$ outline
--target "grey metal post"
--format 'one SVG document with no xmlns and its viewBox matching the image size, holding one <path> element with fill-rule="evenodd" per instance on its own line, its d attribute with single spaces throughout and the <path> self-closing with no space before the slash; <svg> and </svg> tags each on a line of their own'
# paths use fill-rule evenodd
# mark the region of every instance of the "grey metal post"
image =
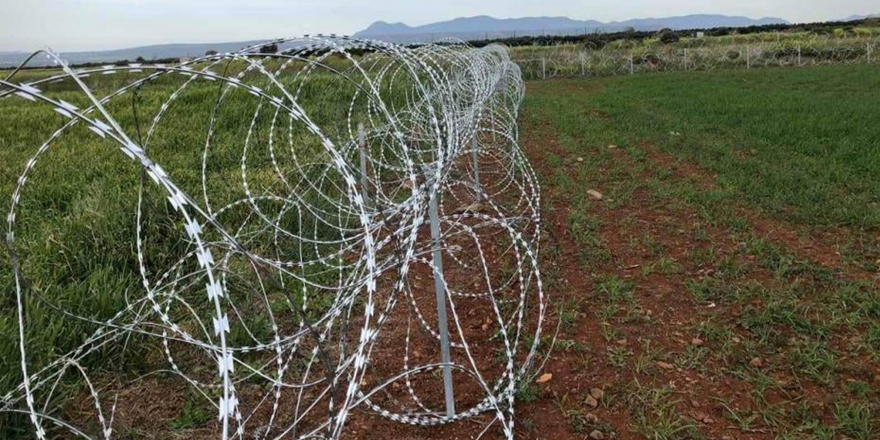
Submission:
<svg viewBox="0 0 880 440">
<path fill-rule="evenodd" d="M 870 64 L 871 62 L 872 48 L 873 50 L 871 43 L 869 42 L 865 44 L 867 48 L 866 50 L 867 64 Z"/>
<path fill-rule="evenodd" d="M 546 59 L 544 58 L 541 59 L 542 69 L 542 79 L 546 80 Z"/>
<path fill-rule="evenodd" d="M 801 46 L 798 46 L 797 50 L 798 52 L 798 65 L 799 67 L 802 66 L 802 50 Z"/>
<path fill-rule="evenodd" d="M 435 286 L 438 316 L 438 331 L 440 336 L 441 352 L 441 360 L 444 365 L 442 366 L 447 419 L 455 416 L 455 408 L 452 377 L 452 369 L 450 363 L 449 335 L 448 328 L 446 302 L 446 290 L 445 281 L 442 276 L 443 270 L 442 254 L 440 247 L 440 228 L 438 204 L 438 193 L 434 191 L 429 200 L 429 215 L 432 240 L 432 255 L 434 270 Z"/>
<path fill-rule="evenodd" d="M 477 194 L 477 201 L 482 201 L 482 188 L 480 178 L 479 158 L 478 143 L 477 138 L 475 135 L 472 141 L 472 158 L 474 173 L 474 181 Z"/>
<path fill-rule="evenodd" d="M 748 45 L 746 45 L 746 50 L 747 66 L 747 70 L 751 68 L 751 61 L 750 54 L 750 50 Z"/>
<path fill-rule="evenodd" d="M 630 62 L 630 74 L 633 75 L 634 75 L 634 56 L 632 52 L 631 51 L 629 60 Z"/>
<path fill-rule="evenodd" d="M 369 191 L 369 184 L 367 170 L 367 163 L 366 140 L 365 129 L 363 123 L 358 123 L 358 144 L 360 160 L 360 175 L 362 196 L 366 205 L 369 205 L 370 200 Z"/>
<path fill-rule="evenodd" d="M 580 57 L 581 65 L 581 75 L 582 77 L 586 76 L 585 66 L 586 64 L 586 54 L 587 53 L 583 52 Z"/>
</svg>

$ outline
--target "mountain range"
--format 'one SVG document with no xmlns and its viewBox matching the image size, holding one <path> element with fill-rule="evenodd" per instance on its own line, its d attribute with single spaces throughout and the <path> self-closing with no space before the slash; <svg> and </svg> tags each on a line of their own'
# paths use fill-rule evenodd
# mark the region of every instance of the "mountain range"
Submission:
<svg viewBox="0 0 880 440">
<path fill-rule="evenodd" d="M 447 37 L 453 37 L 467 40 L 474 39 L 520 36 L 580 34 L 591 32 L 615 32 L 631 29 L 642 31 L 653 31 L 667 28 L 676 30 L 691 29 L 704 29 L 722 27 L 742 27 L 775 24 L 789 24 L 785 19 L 772 17 L 753 19 L 746 17 L 719 15 L 688 15 L 674 17 L 638 19 L 606 23 L 594 20 L 577 20 L 566 17 L 536 17 L 501 19 L 485 16 L 467 17 L 413 27 L 402 23 L 388 23 L 380 21 L 372 24 L 366 29 L 355 34 L 354 37 L 381 39 L 397 42 L 416 42 Z"/>
<path fill-rule="evenodd" d="M 748 17 L 705 14 L 608 22 L 592 20 L 577 20 L 565 17 L 533 17 L 502 19 L 486 16 L 466 17 L 418 26 L 410 26 L 403 23 L 390 23 L 379 21 L 354 34 L 355 37 L 377 39 L 400 43 L 425 42 L 447 37 L 469 40 L 488 38 L 504 38 L 516 36 L 555 35 L 569 35 L 590 32 L 616 32 L 632 29 L 640 31 L 654 31 L 666 28 L 678 30 L 693 29 L 705 29 L 721 27 L 742 27 L 790 23 L 784 19 L 772 17 L 753 19 Z M 210 50 L 221 52 L 232 52 L 259 42 L 259 41 L 192 44 L 166 44 L 105 51 L 63 52 L 62 57 L 72 64 L 103 63 L 125 60 L 133 61 L 140 57 L 147 60 L 201 56 Z M 22 62 L 29 54 L 19 51 L 0 52 L 0 67 L 12 67 Z M 877 17 L 878 15 L 850 16 L 846 21 Z M 45 63 L 45 57 L 38 57 L 28 65 L 36 66 Z"/>
<path fill-rule="evenodd" d="M 880 14 L 872 14 L 868 15 L 853 15 L 841 21 L 854 21 L 870 19 L 875 18 L 880 18 Z"/>
</svg>

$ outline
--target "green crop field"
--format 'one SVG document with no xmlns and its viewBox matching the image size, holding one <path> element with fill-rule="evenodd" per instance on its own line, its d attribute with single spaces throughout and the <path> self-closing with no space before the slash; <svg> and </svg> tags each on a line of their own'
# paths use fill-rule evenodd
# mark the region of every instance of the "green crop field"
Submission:
<svg viewBox="0 0 880 440">
<path fill-rule="evenodd" d="M 651 75 L 632 78 L 627 77 L 589 82 L 590 86 L 601 88 L 602 92 L 565 97 L 546 97 L 540 92 L 531 94 L 532 102 L 555 109 L 551 114 L 565 129 L 564 133 L 576 136 L 578 130 L 590 129 L 581 136 L 627 147 L 647 143 L 717 174 L 718 195 L 742 199 L 777 217 L 801 224 L 825 227 L 844 226 L 859 230 L 880 228 L 880 185 L 880 123 L 880 75 L 873 65 L 801 69 L 773 69 L 766 72 L 733 72 Z M 585 107 L 594 108 L 609 115 L 608 123 L 579 126 L 574 121 Z"/>
<path fill-rule="evenodd" d="M 599 430 L 614 438 L 685 439 L 873 439 L 880 436 L 880 291 L 877 284 L 880 216 L 880 69 L 873 66 L 836 66 L 830 67 L 652 74 L 588 80 L 530 81 L 522 118 L 523 144 L 543 178 L 551 240 L 549 284 L 555 301 L 568 309 L 559 316 L 563 328 L 548 370 L 557 384 L 527 388 L 519 397 L 534 403 L 524 422 L 540 434 L 549 407 L 554 409 L 551 423 L 567 424 L 572 439 Z M 598 406 L 585 399 L 593 386 L 603 390 Z"/>
<path fill-rule="evenodd" d="M 545 428 L 563 426 L 567 438 L 581 439 L 598 429 L 607 438 L 665 440 L 688 439 L 877 439 L 880 435 L 880 294 L 877 283 L 880 256 L 880 66 L 840 65 L 806 68 L 723 70 L 529 82 L 520 124 L 521 145 L 534 163 L 543 186 L 547 239 L 542 267 L 561 330 L 546 369 L 554 378 L 542 384 L 524 384 L 519 394 L 517 433 L 523 438 L 538 438 Z M 140 171 L 111 142 L 101 142 L 84 127 L 77 127 L 52 149 L 27 186 L 17 240 L 33 290 L 79 315 L 105 321 L 125 304 L 126 295 L 141 287 L 133 241 Z M 151 152 L 183 187 L 198 195 L 205 131 L 217 85 L 206 84 L 190 89 L 168 117 L 175 122 L 154 134 Z M 0 210 L 5 216 L 16 181 L 25 164 L 62 120 L 49 109 L 13 98 L 0 100 Z M 226 181 L 240 178 L 242 143 L 258 101 L 239 101 L 247 104 L 224 107 L 208 184 L 219 201 L 241 198 Z M 47 361 L 39 353 L 67 353 L 98 327 L 66 318 L 37 298 L 26 299 L 31 368 Z M 15 287 L 6 249 L 0 255 L 0 397 L 20 383 Z M 147 254 L 153 261 L 176 260 L 185 250 L 172 244 L 181 237 L 179 220 L 156 192 L 144 225 L 163 253 Z M 143 345 L 124 357 L 113 349 L 91 358 L 93 371 L 137 376 L 164 362 L 160 346 Z M 152 115 L 178 83 L 157 83 L 110 106 L 126 128 Z M 156 438 L 179 438 L 215 417 L 215 408 L 191 402 Z M 337 101 L 320 100 L 311 111 L 325 121 L 344 121 L 348 95 Z M 26 416 L 0 416 L 0 438 L 29 438 Z M 272 165 L 265 151 L 248 157 L 256 185 Z M 98 91 L 114 90 L 126 81 L 121 75 L 95 79 Z M 59 397 L 83 392 L 82 384 L 72 378 L 59 385 Z M 75 104 L 85 104 L 79 92 L 61 89 L 54 93 Z M 320 155 L 315 140 L 303 136 L 296 147 Z M 331 97 L 334 84 L 315 84 L 315 96 Z M 115 431 L 136 439 L 139 433 L 118 425 Z M 147 116 L 133 113 L 131 99 L 137 99 Z M 265 336 L 240 334 L 241 343 Z M 26 72 L 30 79 L 47 73 Z"/>
</svg>

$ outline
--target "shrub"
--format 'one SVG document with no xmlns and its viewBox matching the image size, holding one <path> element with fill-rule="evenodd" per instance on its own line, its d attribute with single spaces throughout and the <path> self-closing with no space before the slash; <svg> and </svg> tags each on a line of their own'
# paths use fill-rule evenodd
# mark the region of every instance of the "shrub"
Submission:
<svg viewBox="0 0 880 440">
<path fill-rule="evenodd" d="M 680 36 L 676 33 L 670 30 L 665 30 L 660 33 L 659 39 L 662 44 L 672 44 L 676 43 L 680 41 Z"/>
</svg>

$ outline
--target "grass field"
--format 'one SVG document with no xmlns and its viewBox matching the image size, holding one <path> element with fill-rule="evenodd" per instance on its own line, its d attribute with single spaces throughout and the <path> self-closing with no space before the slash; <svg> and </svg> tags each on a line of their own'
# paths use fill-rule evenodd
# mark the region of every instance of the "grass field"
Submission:
<svg viewBox="0 0 880 440">
<path fill-rule="evenodd" d="M 876 103 L 880 95 L 880 77 L 874 67 L 853 67 L 791 70 L 776 69 L 766 72 L 727 72 L 719 74 L 661 75 L 598 82 L 605 92 L 588 97 L 588 103 L 608 114 L 614 122 L 589 134 L 598 138 L 613 139 L 625 134 L 627 138 L 617 141 L 625 147 L 645 142 L 718 175 L 719 191 L 730 193 L 758 206 L 769 214 L 801 224 L 825 227 L 844 226 L 861 229 L 880 227 L 880 188 L 876 184 L 880 171 L 880 150 L 872 148 L 880 143 L 880 127 L 876 122 L 880 116 Z M 561 110 L 575 106 L 560 104 Z"/>
<path fill-rule="evenodd" d="M 542 266 L 562 330 L 547 369 L 554 377 L 544 384 L 526 384 L 519 393 L 517 430 L 520 438 L 582 439 L 598 429 L 607 438 L 664 440 L 687 439 L 877 439 L 880 433 L 880 294 L 877 284 L 880 218 L 880 69 L 876 66 L 834 66 L 809 68 L 675 73 L 586 80 L 557 80 L 530 83 L 521 118 L 521 144 L 534 163 L 543 184 L 547 238 Z M 19 239 L 29 262 L 25 270 L 42 284 L 34 286 L 74 311 L 104 320 L 124 302 L 125 292 L 139 287 L 132 242 L 138 171 L 114 148 L 99 143 L 81 126 L 38 172 L 26 198 L 24 228 Z M 51 111 L 31 106 L 24 113 L 14 100 L 0 101 L 0 206 L 5 214 L 11 191 L 24 163 L 53 129 Z M 154 151 L 182 185 L 197 188 L 205 122 L 186 118 L 205 109 L 178 107 L 176 120 L 189 129 L 158 133 Z M 14 292 L 6 252 L 0 259 L 0 396 L 19 382 Z M 62 353 L 79 344 L 90 325 L 70 322 L 33 301 L 27 305 L 33 352 Z M 156 438 L 180 438 L 212 418 L 215 411 L 187 401 L 187 409 L 164 423 L 168 430 Z M 241 194 L 224 194 L 224 179 L 237 178 L 241 151 L 231 148 L 214 162 L 216 192 L 231 199 Z M 149 222 L 153 238 L 180 229 L 166 207 L 158 206 Z M 229 127 L 221 135 L 232 146 L 248 127 Z M 170 89 L 161 88 L 138 98 L 157 105 Z M 163 362 L 158 358 L 126 359 L 134 376 L 140 363 Z M 114 110 L 126 125 L 133 123 L 125 101 Z M 231 121 L 254 112 L 244 105 L 225 116 Z M 198 96 L 216 89 L 193 89 L 192 102 L 206 102 Z M 436 437 L 435 431 L 413 428 L 414 436 Z M 8 436 L 25 432 L 8 423 Z M 255 157 L 254 167 L 266 166 L 265 157 Z M 587 189 L 602 193 L 601 200 L 586 194 Z"/>
<path fill-rule="evenodd" d="M 562 335 L 548 369 L 554 380 L 525 389 L 519 397 L 531 403 L 524 411 L 524 438 L 548 438 L 540 434 L 557 425 L 568 426 L 564 438 L 582 438 L 598 429 L 611 439 L 873 439 L 880 436 L 880 292 L 877 285 L 877 231 L 880 224 L 878 146 L 880 142 L 880 70 L 867 65 L 815 68 L 663 74 L 593 80 L 559 80 L 530 83 L 522 121 L 523 145 L 543 177 L 551 251 L 547 262 L 550 293 L 561 306 Z M 585 193 L 588 189 L 602 193 L 601 201 Z"/>
</svg>

